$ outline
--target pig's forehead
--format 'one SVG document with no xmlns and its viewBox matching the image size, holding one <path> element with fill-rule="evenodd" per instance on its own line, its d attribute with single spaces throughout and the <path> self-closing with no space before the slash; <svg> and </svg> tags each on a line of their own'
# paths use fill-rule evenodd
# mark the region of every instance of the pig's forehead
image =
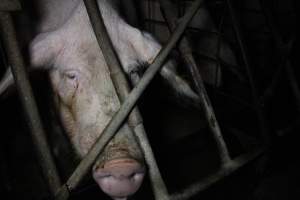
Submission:
<svg viewBox="0 0 300 200">
<path fill-rule="evenodd" d="M 74 68 L 82 71 L 86 71 L 92 73 L 103 70 L 106 66 L 106 64 L 102 53 L 97 43 L 97 41 L 93 42 L 89 42 L 80 40 L 70 43 L 67 42 L 67 37 L 65 41 L 66 43 L 63 47 L 57 58 L 57 64 L 62 68 L 71 69 L 69 68 Z"/>
<path fill-rule="evenodd" d="M 60 37 L 59 41 L 63 43 L 63 47 L 60 51 L 62 62 L 83 67 L 83 65 L 87 65 L 92 67 L 96 61 L 98 65 L 103 64 L 104 60 L 99 46 L 93 30 L 89 21 L 88 16 L 84 8 L 84 4 L 81 2 L 70 16 L 69 20 L 59 28 L 57 32 L 59 39 Z M 88 66 L 84 66 L 85 68 Z"/>
</svg>

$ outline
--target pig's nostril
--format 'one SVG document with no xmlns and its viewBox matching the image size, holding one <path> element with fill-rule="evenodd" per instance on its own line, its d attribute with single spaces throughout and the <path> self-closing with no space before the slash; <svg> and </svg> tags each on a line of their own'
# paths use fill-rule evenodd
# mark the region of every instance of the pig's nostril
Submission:
<svg viewBox="0 0 300 200">
<path fill-rule="evenodd" d="M 98 168 L 93 172 L 93 176 L 96 181 L 102 190 L 107 194 L 115 199 L 121 198 L 125 198 L 133 194 L 137 191 L 141 184 L 143 180 L 145 172 L 144 168 L 141 164 L 134 160 L 130 159 L 120 159 L 116 160 L 110 161 L 105 164 L 103 168 Z"/>
</svg>

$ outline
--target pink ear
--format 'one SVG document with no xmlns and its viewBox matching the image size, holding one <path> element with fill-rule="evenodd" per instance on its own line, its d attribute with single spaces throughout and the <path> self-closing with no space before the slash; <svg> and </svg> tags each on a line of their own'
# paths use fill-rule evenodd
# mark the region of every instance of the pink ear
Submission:
<svg viewBox="0 0 300 200">
<path fill-rule="evenodd" d="M 42 33 L 36 36 L 32 42 L 31 42 L 29 50 L 30 52 L 30 60 L 32 67 L 45 68 L 46 68 L 50 67 L 53 61 L 60 51 L 62 45 L 59 38 L 59 34 L 56 32 L 49 32 L 45 33 Z"/>
</svg>

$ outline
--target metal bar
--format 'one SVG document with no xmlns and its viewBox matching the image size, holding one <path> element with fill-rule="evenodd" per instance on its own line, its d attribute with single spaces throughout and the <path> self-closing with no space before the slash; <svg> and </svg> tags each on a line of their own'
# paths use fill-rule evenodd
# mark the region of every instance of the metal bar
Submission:
<svg viewBox="0 0 300 200">
<path fill-rule="evenodd" d="M 209 126 L 215 140 L 217 144 L 218 152 L 221 159 L 222 165 L 226 165 L 231 160 L 226 144 L 224 140 L 212 106 L 207 93 L 200 73 L 194 58 L 192 54 L 192 50 L 189 45 L 187 38 L 183 36 L 179 44 L 179 50 L 184 59 L 184 60 L 188 67 L 190 74 L 192 75 L 193 81 L 196 87 L 196 90 L 198 94 L 200 99 L 200 103 L 203 109 Z M 173 6 L 171 2 L 167 0 L 159 0 L 160 4 L 162 7 L 164 14 L 164 16 L 169 26 L 172 31 L 176 28 L 176 17 L 173 10 L 174 10 Z"/>
<path fill-rule="evenodd" d="M 196 195 L 200 192 L 203 191 L 212 185 L 219 181 L 228 176 L 242 167 L 246 164 L 253 160 L 263 153 L 262 149 L 258 149 L 253 151 L 246 154 L 244 154 L 232 160 L 230 164 L 220 169 L 215 173 L 209 176 L 201 181 L 190 186 L 182 191 L 171 195 L 171 200 L 186 200 Z"/>
<path fill-rule="evenodd" d="M 111 77 L 115 87 L 121 103 L 126 99 L 130 92 L 130 88 L 117 56 L 114 51 L 110 38 L 106 30 L 102 17 L 98 8 L 96 0 L 89 1 L 85 0 L 84 2 L 87 9 L 90 20 L 100 47 L 110 71 Z M 145 159 L 148 165 L 150 178 L 152 184 L 152 188 L 154 192 L 155 199 L 169 199 L 167 189 L 163 180 L 155 159 L 154 155 L 146 135 L 143 125 L 143 121 L 141 116 L 137 107 L 135 107 L 132 111 L 128 118 L 128 122 L 133 131 L 138 139 L 138 142 L 144 154 Z"/>
<path fill-rule="evenodd" d="M 69 196 L 69 190 L 71 191 L 78 185 L 80 181 L 88 171 L 92 164 L 108 142 L 114 135 L 126 118 L 135 105 L 137 101 L 153 78 L 163 65 L 165 60 L 170 52 L 175 46 L 180 38 L 184 32 L 187 25 L 195 14 L 201 4 L 202 4 L 203 0 L 196 0 L 191 7 L 185 16 L 181 20 L 166 46 L 163 47 L 153 62 L 147 70 L 137 86 L 133 89 L 118 111 L 104 130 L 100 138 L 98 138 L 96 142 L 88 153 L 83 159 L 70 177 L 57 194 L 55 199 L 64 199 Z"/>
<path fill-rule="evenodd" d="M 247 50 L 244 41 L 240 26 L 236 16 L 236 14 L 232 4 L 231 0 L 227 0 L 227 4 L 231 18 L 233 26 L 236 36 L 238 43 L 239 44 L 242 56 L 245 66 L 251 89 L 252 97 L 258 119 L 258 121 L 261 133 L 262 138 L 266 146 L 269 147 L 271 142 L 271 139 L 269 131 L 267 127 L 267 124 L 265 120 L 264 114 L 260 105 L 259 98 L 254 81 L 249 59 L 247 54 Z"/>
<path fill-rule="evenodd" d="M 48 146 L 46 136 L 41 122 L 36 103 L 33 96 L 32 91 L 26 72 L 24 62 L 21 55 L 18 45 L 12 19 L 9 13 L 4 12 L 0 12 L 0 25 L 3 42 L 4 46 L 11 68 L 23 107 L 27 118 L 28 124 L 34 144 L 36 148 L 37 154 L 38 159 L 42 168 L 43 174 L 49 187 L 50 192 L 54 195 L 57 190 L 60 186 L 60 181 L 55 164 Z"/>
<path fill-rule="evenodd" d="M 19 1 L 17 0 L 1 0 L 0 5 L 0 11 L 14 11 L 19 10 L 21 9 L 21 5 Z"/>
</svg>

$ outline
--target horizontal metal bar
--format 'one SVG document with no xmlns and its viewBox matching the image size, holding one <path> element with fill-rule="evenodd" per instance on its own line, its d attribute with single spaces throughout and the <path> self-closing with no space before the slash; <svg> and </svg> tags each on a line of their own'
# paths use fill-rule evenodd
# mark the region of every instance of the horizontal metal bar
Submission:
<svg viewBox="0 0 300 200">
<path fill-rule="evenodd" d="M 113 49 L 113 46 L 111 42 L 99 10 L 97 6 L 96 0 L 90 1 L 84 1 L 97 39 L 109 69 L 111 73 L 110 74 L 115 87 L 117 93 L 121 102 L 125 100 L 129 94 L 130 88 L 124 73 L 122 70 L 121 65 Z M 143 121 L 141 116 L 137 107 L 135 107 L 131 113 L 128 118 L 128 122 L 136 137 L 144 155 L 146 161 L 148 165 L 149 173 L 155 198 L 156 199 L 167 200 L 169 199 L 167 189 L 159 171 L 153 152 L 146 135 L 143 125 Z"/>
<path fill-rule="evenodd" d="M 0 3 L 0 11 L 14 11 L 19 10 L 21 9 L 21 5 L 19 1 L 20 0 L 1 0 Z"/>
<path fill-rule="evenodd" d="M 24 109 L 34 145 L 36 149 L 38 159 L 42 168 L 42 171 L 50 190 L 50 191 L 53 196 L 60 186 L 60 181 L 55 164 L 50 151 L 47 141 L 46 135 L 43 128 L 38 111 L 36 103 L 33 96 L 32 89 L 29 82 L 27 74 L 26 75 L 25 65 L 21 55 L 16 37 L 16 33 L 14 28 L 12 19 L 9 13 L 4 12 L 0 11 L 0 32 L 3 40 L 3 44 L 8 58 L 18 91 L 20 99 Z"/>
<path fill-rule="evenodd" d="M 263 153 L 263 150 L 259 149 L 253 151 L 246 154 L 244 154 L 234 159 L 227 165 L 219 170 L 215 173 L 211 175 L 197 183 L 192 184 L 192 185 L 180 192 L 173 194 L 171 194 L 171 200 L 186 200 L 196 195 L 200 192 L 203 191 L 212 185 L 216 183 L 222 179 L 228 176 L 242 167 L 246 164 L 253 160 Z"/>
<path fill-rule="evenodd" d="M 201 4 L 202 4 L 203 0 L 196 0 L 190 8 L 186 15 L 182 18 L 176 29 L 170 39 L 167 45 L 162 48 L 158 55 L 150 66 L 147 70 L 137 86 L 133 89 L 128 97 L 124 102 L 119 110 L 114 116 L 110 122 L 104 130 L 100 138 L 98 138 L 96 142 L 86 156 L 80 163 L 68 180 L 65 184 L 57 194 L 56 199 L 66 199 L 61 197 L 67 196 L 66 191 L 66 186 L 71 191 L 78 185 L 80 181 L 86 174 L 97 157 L 102 151 L 105 146 L 108 142 L 114 135 L 131 111 L 142 94 L 156 74 L 160 69 L 164 63 L 167 57 L 170 52 L 175 46 L 182 35 L 184 33 L 185 29 L 192 18 L 195 14 Z"/>
</svg>

